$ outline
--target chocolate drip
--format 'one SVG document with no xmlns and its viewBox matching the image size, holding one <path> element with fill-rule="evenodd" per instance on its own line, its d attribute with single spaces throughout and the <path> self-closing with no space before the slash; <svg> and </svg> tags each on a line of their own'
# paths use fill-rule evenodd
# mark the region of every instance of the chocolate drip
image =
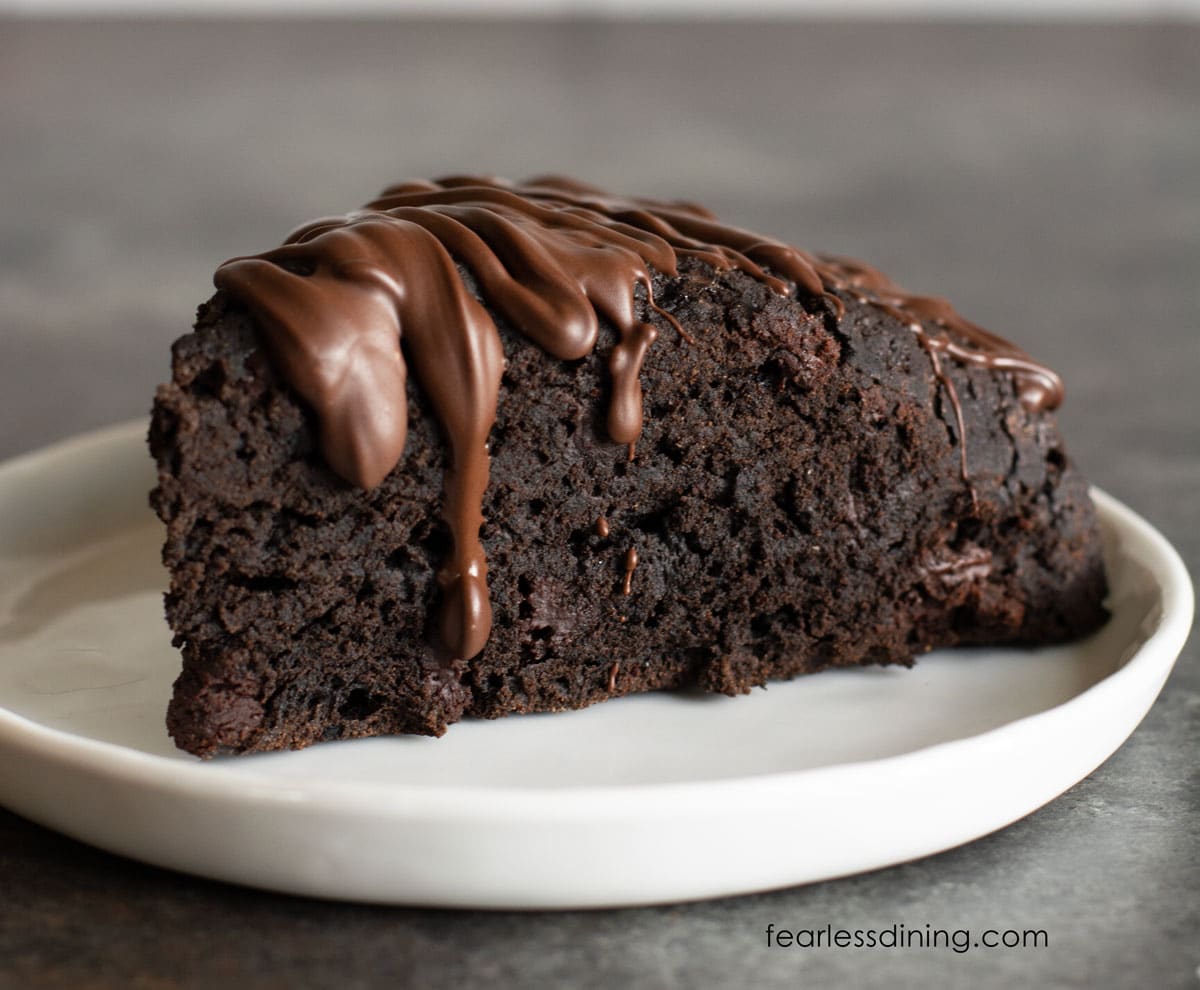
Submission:
<svg viewBox="0 0 1200 990">
<path fill-rule="evenodd" d="M 872 304 L 904 324 L 917 336 L 922 347 L 928 354 L 935 377 L 946 392 L 953 410 L 958 437 L 961 478 L 968 484 L 973 506 L 977 504 L 977 494 L 969 476 L 964 418 L 960 400 L 953 382 L 942 369 L 938 353 L 944 353 L 959 361 L 1012 373 L 1019 387 L 1021 403 L 1033 412 L 1058 408 L 1065 394 L 1061 378 L 1049 368 L 1035 361 L 1014 345 L 965 319 L 944 298 L 909 294 L 879 271 L 854 259 L 824 256 L 825 263 L 833 267 L 827 275 L 831 285 L 853 294 L 859 301 Z M 939 336 L 929 335 L 925 326 L 928 322 L 943 331 Z M 951 332 L 960 340 L 951 339 Z"/>
<path fill-rule="evenodd" d="M 637 549 L 631 546 L 626 553 L 625 562 L 625 570 L 622 591 L 623 595 L 627 596 L 631 594 L 633 573 L 639 563 Z"/>
<path fill-rule="evenodd" d="M 504 357 L 496 325 L 461 277 L 459 265 L 468 270 L 486 302 L 546 352 L 565 361 L 592 353 L 602 318 L 615 328 L 618 338 L 607 360 L 613 387 L 607 421 L 610 437 L 634 450 L 642 425 L 640 370 L 660 329 L 638 314 L 640 305 L 692 344 L 694 339 L 652 299 L 652 274 L 676 275 L 679 258 L 694 258 L 719 270 L 739 269 L 779 293 L 825 298 L 840 317 L 844 305 L 836 292 L 852 294 L 895 314 L 915 331 L 935 362 L 938 354 L 1015 374 L 1024 403 L 1034 409 L 1052 408 L 1062 399 L 1059 378 L 1010 344 L 963 320 L 943 300 L 907 295 L 877 272 L 857 262 L 816 256 L 720 222 L 704 209 L 688 203 L 616 198 L 572 180 L 545 176 L 518 186 L 500 180 L 467 176 L 395 185 L 361 211 L 301 226 L 277 250 L 229 261 L 216 270 L 215 285 L 244 301 L 259 321 L 278 370 L 316 413 L 322 450 L 331 469 L 353 484 L 372 489 L 398 464 L 406 440 L 406 377 L 409 363 L 449 438 L 443 512 L 454 546 L 438 576 L 443 598 L 439 626 L 443 646 L 453 658 L 471 658 L 486 645 L 491 622 L 486 559 L 479 537 L 488 472 L 487 438 L 495 417 Z M 627 594 L 636 556 L 632 550 L 624 585 Z M 925 332 L 923 321 L 940 327 L 940 336 Z M 937 377 L 958 400 L 938 364 Z"/>
</svg>

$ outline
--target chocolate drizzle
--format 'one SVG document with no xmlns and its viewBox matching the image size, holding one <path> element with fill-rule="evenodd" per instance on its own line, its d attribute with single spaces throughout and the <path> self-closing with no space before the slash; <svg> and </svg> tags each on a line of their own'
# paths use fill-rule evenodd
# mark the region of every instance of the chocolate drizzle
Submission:
<svg viewBox="0 0 1200 990">
<path fill-rule="evenodd" d="M 966 320 L 943 298 L 908 294 L 881 272 L 855 259 L 822 255 L 822 277 L 828 286 L 849 293 L 859 302 L 872 305 L 908 327 L 916 336 L 929 357 L 935 378 L 945 390 L 952 407 L 959 439 L 961 478 L 970 485 L 964 419 L 957 389 L 942 368 L 939 354 L 944 353 L 962 362 L 1013 373 L 1018 385 L 1022 402 L 1031 412 L 1057 408 L 1063 400 L 1064 390 L 1060 377 L 1049 368 L 1035 361 L 1013 344 Z M 942 333 L 935 336 L 926 331 L 925 323 L 935 325 Z M 972 503 L 976 503 L 976 492 L 970 487 Z"/>
<path fill-rule="evenodd" d="M 822 300 L 839 319 L 845 308 L 838 292 L 858 298 L 896 317 L 918 335 L 955 407 L 961 446 L 965 448 L 960 407 L 938 355 L 1014 374 L 1024 405 L 1035 410 L 1056 407 L 1063 392 L 1058 377 L 1010 344 L 965 321 L 941 299 L 908 295 L 875 270 L 852 260 L 818 256 L 716 221 L 710 212 L 690 204 L 616 198 L 571 180 L 548 177 L 517 185 L 491 178 L 454 177 L 395 185 L 361 211 L 308 224 L 292 233 L 281 248 L 227 262 L 217 270 L 214 284 L 245 302 L 262 327 L 276 367 L 316 414 L 322 450 L 330 467 L 350 483 L 370 490 L 398 465 L 405 444 L 407 424 L 407 371 L 409 364 L 447 434 L 450 450 L 443 511 L 454 545 L 438 576 L 443 595 L 439 625 L 442 646 L 452 658 L 470 658 L 485 647 L 491 624 L 486 559 L 479 537 L 488 472 L 487 439 L 495 419 L 504 355 L 495 323 L 459 271 L 467 270 L 486 303 L 549 354 L 562 360 L 582 359 L 595 348 L 601 319 L 614 326 L 618 338 L 607 359 L 613 388 L 606 422 L 611 439 L 633 450 L 642 428 L 641 364 L 664 324 L 688 344 L 695 341 L 653 298 L 652 274 L 676 275 L 679 259 L 696 259 L 718 270 L 740 270 L 780 294 Z M 625 593 L 637 561 L 626 572 Z"/>
<path fill-rule="evenodd" d="M 638 554 L 635 547 L 630 547 L 626 554 L 624 566 L 625 568 L 622 589 L 623 595 L 627 596 L 631 594 L 632 590 L 632 578 L 639 561 Z"/>
</svg>

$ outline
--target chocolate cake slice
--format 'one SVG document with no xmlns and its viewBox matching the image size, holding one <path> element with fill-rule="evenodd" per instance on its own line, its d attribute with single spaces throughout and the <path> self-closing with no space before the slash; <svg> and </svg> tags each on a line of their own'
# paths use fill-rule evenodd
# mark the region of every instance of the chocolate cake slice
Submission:
<svg viewBox="0 0 1200 990">
<path fill-rule="evenodd" d="M 968 643 L 1051 643 L 1090 632 L 1104 620 L 1105 581 L 1094 509 L 1050 415 L 1062 396 L 1058 377 L 1016 347 L 969 323 L 940 299 L 910 295 L 862 263 L 811 254 L 729 226 L 692 204 L 619 199 L 567 180 L 543 178 L 522 185 L 471 177 L 398 185 L 361 211 L 299 228 L 280 249 L 222 264 L 193 331 L 174 344 L 172 381 L 157 392 L 149 438 L 160 476 L 150 501 L 166 525 L 167 617 L 184 660 L 167 719 L 177 745 L 197 755 L 303 747 L 316 741 L 390 733 L 440 734 L 461 718 L 571 709 L 632 692 L 693 686 L 734 695 L 770 680 L 855 664 L 905 664 L 934 647 Z"/>
</svg>

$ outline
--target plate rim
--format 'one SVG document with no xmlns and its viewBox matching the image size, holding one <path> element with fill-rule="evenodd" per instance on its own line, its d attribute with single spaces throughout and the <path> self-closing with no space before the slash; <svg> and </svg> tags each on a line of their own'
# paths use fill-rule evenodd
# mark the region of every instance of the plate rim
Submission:
<svg viewBox="0 0 1200 990">
<path fill-rule="evenodd" d="M 315 785 L 279 778 L 264 770 L 227 769 L 221 762 L 174 759 L 50 727 L 0 707 L 0 748 L 14 748 L 113 779 L 200 798 L 227 799 L 231 786 L 258 806 L 326 808 L 335 804 L 339 812 L 417 821 L 423 819 L 477 821 L 484 806 L 489 818 L 516 822 L 533 818 L 622 817 L 631 801 L 641 814 L 677 811 L 682 803 L 699 804 L 716 788 L 727 800 L 759 801 L 782 789 L 790 792 L 832 777 L 911 770 L 911 764 L 933 761 L 972 762 L 973 753 L 1001 745 L 1036 724 L 1045 724 L 1092 706 L 1102 695 L 1121 692 L 1127 683 L 1145 678 L 1156 682 L 1152 705 L 1187 640 L 1194 614 L 1194 595 L 1190 577 L 1177 551 L 1154 526 L 1114 497 L 1093 486 L 1090 491 L 1101 516 L 1121 534 L 1131 534 L 1152 553 L 1148 568 L 1155 578 L 1159 612 L 1156 625 L 1121 666 L 1064 702 L 982 732 L 888 756 L 809 768 L 706 780 L 587 785 L 547 788 L 517 786 L 439 785 L 322 779 Z M 137 433 L 144 437 L 148 420 L 137 419 L 76 435 L 0 463 L 0 492 L 9 477 L 39 473 L 90 448 L 128 445 Z"/>
</svg>

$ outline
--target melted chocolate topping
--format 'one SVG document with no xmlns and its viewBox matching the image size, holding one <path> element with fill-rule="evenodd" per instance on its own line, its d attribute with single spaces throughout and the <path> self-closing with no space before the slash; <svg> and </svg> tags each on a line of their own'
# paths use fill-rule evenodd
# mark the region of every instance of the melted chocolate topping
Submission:
<svg viewBox="0 0 1200 990">
<path fill-rule="evenodd" d="M 631 594 L 632 590 L 632 578 L 639 561 L 638 554 L 635 547 L 630 547 L 626 553 L 625 562 L 625 569 L 622 590 L 623 595 L 627 596 Z"/>
<path fill-rule="evenodd" d="M 615 327 L 619 337 L 607 360 L 613 388 L 607 419 L 609 436 L 633 450 L 642 427 L 641 365 L 659 332 L 654 316 L 690 343 L 695 341 L 652 299 L 651 274 L 676 275 L 679 258 L 695 258 L 719 270 L 738 269 L 780 294 L 823 298 L 839 318 L 845 310 L 839 291 L 895 316 L 917 334 L 954 406 L 967 477 L 961 409 L 949 378 L 941 370 L 938 354 L 1014 374 L 1024 405 L 1034 410 L 1057 407 L 1063 394 L 1059 378 L 1013 345 L 964 320 L 944 300 L 907 294 L 879 273 L 855 260 L 818 256 L 719 222 L 707 211 L 689 203 L 617 198 L 571 180 L 547 176 L 519 186 L 493 178 L 455 177 L 395 185 L 359 212 L 311 223 L 293 232 L 279 249 L 226 262 L 215 272 L 215 285 L 246 303 L 263 329 L 270 353 L 282 375 L 316 413 L 324 456 L 332 469 L 351 483 L 370 490 L 398 464 L 405 444 L 407 421 L 406 381 L 409 364 L 449 438 L 443 512 L 454 546 L 439 575 L 443 596 L 439 626 L 442 645 L 453 658 L 468 659 L 484 649 L 491 625 L 486 559 L 479 537 L 488 471 L 487 437 L 495 419 L 504 357 L 496 325 L 459 272 L 466 268 L 486 303 L 549 354 L 566 361 L 586 357 L 595 347 L 601 318 Z M 626 595 L 636 558 L 627 564 Z"/>
</svg>

